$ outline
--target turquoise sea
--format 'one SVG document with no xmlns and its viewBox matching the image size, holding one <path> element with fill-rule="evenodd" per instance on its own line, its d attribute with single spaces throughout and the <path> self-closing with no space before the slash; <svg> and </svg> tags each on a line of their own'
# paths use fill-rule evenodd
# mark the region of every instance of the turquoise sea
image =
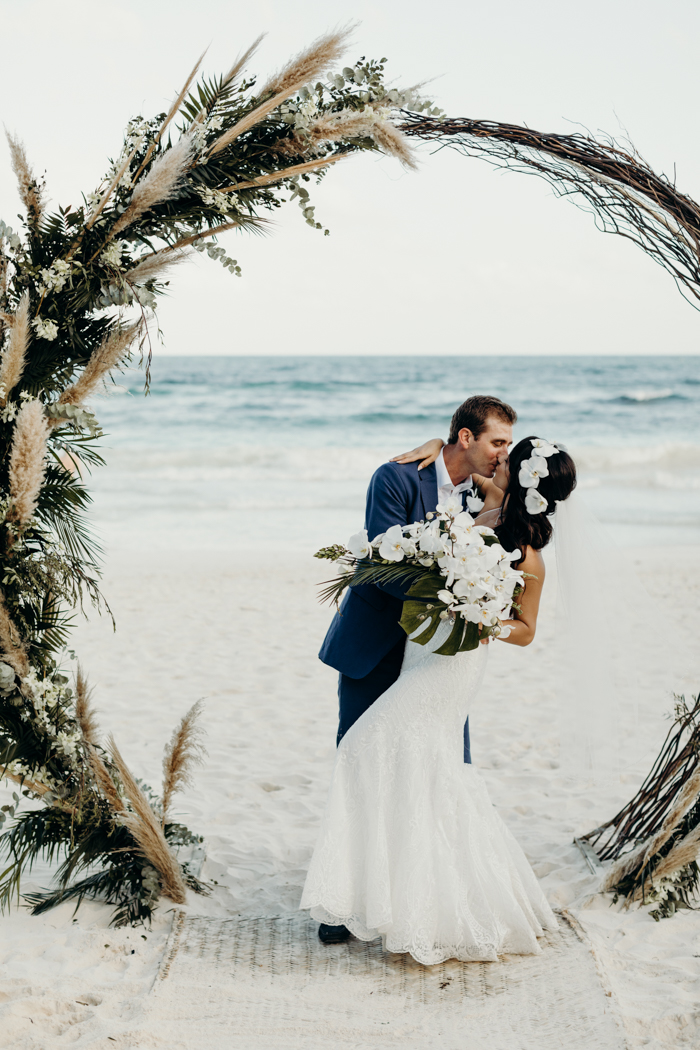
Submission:
<svg viewBox="0 0 700 1050">
<path fill-rule="evenodd" d="M 515 438 L 531 433 L 566 444 L 578 462 L 584 497 L 617 536 L 635 544 L 700 543 L 700 357 L 692 357 L 342 357 L 154 357 L 151 392 L 144 398 L 144 372 L 129 368 L 94 406 L 106 434 L 102 450 L 108 465 L 94 473 L 95 523 L 107 547 L 143 544 L 189 550 L 263 543 L 300 551 L 341 540 L 361 525 L 366 484 L 380 462 L 433 435 L 446 436 L 452 410 L 472 392 L 492 393 L 513 404 L 519 414 Z"/>
</svg>

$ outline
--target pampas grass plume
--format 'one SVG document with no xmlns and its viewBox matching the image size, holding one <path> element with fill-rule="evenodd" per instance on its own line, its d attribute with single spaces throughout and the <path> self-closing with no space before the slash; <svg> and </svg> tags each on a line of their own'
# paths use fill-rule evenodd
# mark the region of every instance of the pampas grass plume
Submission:
<svg viewBox="0 0 700 1050">
<path fill-rule="evenodd" d="M 119 793 L 112 777 L 104 761 L 92 743 L 88 743 L 87 750 L 88 757 L 95 780 L 102 794 L 115 813 L 122 814 L 126 812 L 126 807 Z"/>
<path fill-rule="evenodd" d="M 326 71 L 330 64 L 338 60 L 346 50 L 349 38 L 355 25 L 349 25 L 318 38 L 307 48 L 286 64 L 281 71 L 270 78 L 260 90 L 260 97 L 271 94 L 288 97 Z"/>
<path fill-rule="evenodd" d="M 670 875 L 696 860 L 700 851 L 700 825 L 682 839 L 676 843 L 667 855 L 654 870 L 651 879 L 656 880 Z"/>
<path fill-rule="evenodd" d="M 10 150 L 12 167 L 17 179 L 21 198 L 27 212 L 30 223 L 35 224 L 39 222 L 42 216 L 44 208 L 40 190 L 27 159 L 23 144 L 6 131 L 6 135 Z"/>
<path fill-rule="evenodd" d="M 83 737 L 87 744 L 93 745 L 97 743 L 97 722 L 95 713 L 91 703 L 92 691 L 88 686 L 87 680 L 80 665 L 78 664 L 75 689 L 76 699 L 76 719 L 80 727 Z"/>
<path fill-rule="evenodd" d="M 687 812 L 697 799 L 700 788 L 700 769 L 697 769 L 684 786 L 658 832 L 649 840 L 640 844 L 636 849 L 621 858 L 609 871 L 601 887 L 602 892 L 613 889 L 621 880 L 636 871 L 641 871 L 664 845 Z M 655 870 L 654 877 L 658 874 Z"/>
<path fill-rule="evenodd" d="M 21 298 L 16 312 L 13 317 L 7 319 L 10 323 L 10 331 L 7 343 L 0 364 L 0 387 L 4 393 L 0 393 L 0 405 L 6 404 L 8 396 L 20 380 L 24 369 L 29 336 L 29 295 L 26 291 Z"/>
<path fill-rule="evenodd" d="M 341 57 L 347 45 L 347 41 L 353 27 L 349 26 L 319 38 L 313 44 L 285 66 L 282 71 L 269 80 L 260 91 L 259 97 L 264 98 L 267 94 L 272 96 L 247 114 L 233 127 L 224 132 L 214 143 L 211 150 L 211 155 L 215 155 L 246 131 L 261 121 L 284 101 L 308 83 L 322 75 L 331 63 Z"/>
<path fill-rule="evenodd" d="M 383 151 L 397 158 L 407 169 L 414 170 L 418 169 L 416 158 L 405 136 L 388 120 L 380 120 L 372 125 L 371 136 Z"/>
<path fill-rule="evenodd" d="M 147 175 L 136 184 L 130 204 L 112 228 L 112 237 L 135 221 L 152 207 L 171 198 L 176 194 L 191 160 L 193 149 L 193 140 L 191 135 L 185 134 L 171 147 L 163 152 L 156 160 Z"/>
<path fill-rule="evenodd" d="M 19 633 L 8 612 L 2 593 L 0 591 L 0 644 L 2 648 L 2 659 L 12 667 L 20 677 L 26 676 L 29 670 L 29 665 L 25 648 L 22 643 Z"/>
<path fill-rule="evenodd" d="M 17 416 L 9 463 L 9 477 L 12 506 L 8 517 L 22 526 L 26 525 L 34 515 L 45 474 L 46 464 L 46 442 L 49 431 L 49 424 L 44 412 L 43 406 L 38 400 L 24 403 Z"/>
<path fill-rule="evenodd" d="M 109 741 L 110 753 L 133 811 L 124 811 L 120 819 L 132 834 L 145 858 L 160 874 L 163 894 L 176 903 L 184 903 L 186 899 L 186 889 L 180 867 L 168 844 L 158 821 L 146 798 L 125 763 L 118 749 L 113 737 Z"/>
<path fill-rule="evenodd" d="M 124 328 L 118 328 L 110 333 L 93 353 L 78 380 L 72 385 L 64 390 L 59 399 L 59 404 L 79 404 L 92 394 L 99 383 L 123 359 L 141 327 L 141 321 Z"/>
<path fill-rule="evenodd" d="M 125 279 L 129 282 L 138 284 L 161 275 L 174 265 L 189 258 L 192 253 L 185 251 L 167 251 L 155 252 L 146 256 L 132 268 L 125 273 Z"/>
<path fill-rule="evenodd" d="M 162 823 L 164 827 L 173 795 L 191 783 L 193 765 L 202 762 L 205 751 L 200 741 L 201 730 L 197 724 L 202 708 L 202 700 L 199 700 L 190 708 L 173 734 L 169 743 L 166 747 L 163 762 Z"/>
</svg>

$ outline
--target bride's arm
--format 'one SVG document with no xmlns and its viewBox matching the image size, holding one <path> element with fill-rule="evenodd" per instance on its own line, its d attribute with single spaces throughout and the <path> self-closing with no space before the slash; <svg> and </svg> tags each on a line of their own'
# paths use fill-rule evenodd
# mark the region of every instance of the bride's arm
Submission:
<svg viewBox="0 0 700 1050">
<path fill-rule="evenodd" d="M 502 636 L 499 640 L 512 644 L 523 646 L 529 645 L 535 637 L 537 620 L 541 594 L 545 576 L 545 567 L 542 553 L 528 546 L 523 562 L 517 567 L 524 572 L 532 575 L 525 580 L 525 588 L 518 601 L 522 611 L 515 614 L 515 619 L 503 623 L 512 629 L 506 638 Z"/>
<path fill-rule="evenodd" d="M 390 462 L 409 463 L 418 460 L 423 460 L 419 464 L 418 469 L 419 471 L 436 460 L 445 442 L 439 438 L 435 438 L 429 440 L 422 445 L 410 451 L 394 457 Z"/>
</svg>

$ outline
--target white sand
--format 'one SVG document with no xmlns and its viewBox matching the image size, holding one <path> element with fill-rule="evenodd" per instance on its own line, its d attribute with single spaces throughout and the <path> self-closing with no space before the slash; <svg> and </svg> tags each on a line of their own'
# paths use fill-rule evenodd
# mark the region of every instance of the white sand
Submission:
<svg viewBox="0 0 700 1050">
<path fill-rule="evenodd" d="M 206 697 L 205 721 L 209 759 L 180 805 L 182 819 L 206 837 L 208 855 L 203 876 L 216 883 L 211 899 L 190 896 L 189 908 L 197 914 L 271 916 L 296 908 L 322 808 L 333 756 L 336 724 L 335 672 L 317 662 L 316 653 L 330 614 L 316 603 L 313 583 L 324 576 L 324 565 L 294 554 L 269 569 L 249 568 L 258 552 L 226 558 L 214 552 L 111 557 L 104 585 L 120 626 L 115 636 L 104 619 L 79 626 L 74 644 L 93 683 L 103 731 L 113 731 L 133 771 L 158 785 L 163 745 L 179 717 L 198 697 Z M 566 787 L 559 774 L 555 731 L 553 667 L 547 643 L 552 631 L 552 601 L 549 593 L 536 642 L 526 650 L 497 644 L 492 651 L 486 684 L 472 718 L 473 750 L 497 806 L 525 849 L 554 907 L 570 907 L 592 941 L 604 983 L 622 1012 L 631 1048 L 696 1047 L 700 1042 L 700 913 L 683 913 L 655 924 L 645 909 L 622 912 L 605 898 L 586 899 L 595 882 L 571 839 L 611 816 L 636 788 L 634 780 L 598 797 Z M 94 903 L 83 905 L 75 918 L 68 904 L 37 918 L 18 908 L 0 921 L 0 1026 L 3 1047 L 31 1050 L 62 1047 L 164 1047 L 157 1030 L 131 1041 L 159 962 L 170 921 L 165 901 L 152 930 L 108 929 L 109 909 Z M 689 645 L 696 645 L 700 621 L 700 549 L 675 549 L 637 555 L 652 593 L 681 595 L 675 619 Z M 38 871 L 24 888 L 42 884 Z"/>
</svg>

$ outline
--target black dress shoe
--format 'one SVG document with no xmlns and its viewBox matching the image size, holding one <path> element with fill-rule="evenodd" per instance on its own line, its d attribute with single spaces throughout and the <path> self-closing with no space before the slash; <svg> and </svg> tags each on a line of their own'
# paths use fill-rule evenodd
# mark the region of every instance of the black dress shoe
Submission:
<svg viewBox="0 0 700 1050">
<path fill-rule="evenodd" d="M 325 944 L 341 943 L 347 940 L 350 936 L 350 931 L 343 925 L 332 925 L 321 923 L 318 932 L 319 939 Z"/>
</svg>

